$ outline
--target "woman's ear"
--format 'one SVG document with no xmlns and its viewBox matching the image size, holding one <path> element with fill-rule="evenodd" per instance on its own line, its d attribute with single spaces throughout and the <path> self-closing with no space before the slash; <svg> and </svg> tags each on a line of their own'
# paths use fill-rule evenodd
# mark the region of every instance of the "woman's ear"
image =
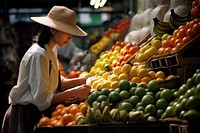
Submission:
<svg viewBox="0 0 200 133">
<path fill-rule="evenodd" d="M 55 34 L 56 30 L 52 28 L 50 28 L 50 32 L 53 34 Z"/>
</svg>

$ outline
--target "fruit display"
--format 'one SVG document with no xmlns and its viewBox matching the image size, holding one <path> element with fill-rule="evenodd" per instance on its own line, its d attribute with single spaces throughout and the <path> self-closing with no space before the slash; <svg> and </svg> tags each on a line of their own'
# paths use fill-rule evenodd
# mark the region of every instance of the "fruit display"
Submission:
<svg viewBox="0 0 200 133">
<path fill-rule="evenodd" d="M 192 6 L 191 13 L 192 17 L 197 18 L 200 14 L 200 4 L 199 0 L 194 0 L 192 4 Z"/>
<path fill-rule="evenodd" d="M 117 66 L 121 66 L 126 63 L 131 56 L 139 50 L 139 46 L 131 44 L 132 43 L 127 43 L 119 41 L 117 41 L 112 47 L 112 48 L 101 53 L 98 59 L 95 61 L 94 66 L 92 66 L 89 73 L 92 74 L 98 75 L 102 75 L 105 71 L 106 72 L 113 70 L 113 68 Z"/>
<path fill-rule="evenodd" d="M 160 21 L 158 18 L 154 18 L 153 21 L 154 21 L 154 25 L 153 30 L 156 35 L 161 37 L 162 35 L 167 33 L 170 34 L 174 31 L 173 30 L 169 23 L 169 22 Z"/>
<path fill-rule="evenodd" d="M 120 22 L 113 27 L 108 29 L 109 30 L 105 31 L 103 37 L 97 42 L 90 47 L 91 54 L 92 53 L 96 55 L 103 51 L 107 46 L 112 45 L 112 43 L 118 40 L 120 40 L 120 38 L 123 34 L 124 33 L 125 33 L 128 28 L 130 24 L 130 20 L 128 19 L 129 20 L 125 20 L 121 22 Z"/>
<path fill-rule="evenodd" d="M 149 38 L 151 39 L 147 41 L 140 46 L 140 48 L 136 54 L 134 55 L 133 56 L 129 61 L 133 64 L 136 63 L 141 63 L 146 61 L 151 57 L 156 54 L 157 54 L 158 50 L 161 46 L 161 42 L 162 43 L 160 38 L 156 36 L 151 38 Z"/>
</svg>

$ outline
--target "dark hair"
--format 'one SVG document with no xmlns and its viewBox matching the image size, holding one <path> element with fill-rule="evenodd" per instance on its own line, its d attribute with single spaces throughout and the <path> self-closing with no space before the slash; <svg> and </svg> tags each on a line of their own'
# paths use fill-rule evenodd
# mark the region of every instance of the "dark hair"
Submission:
<svg viewBox="0 0 200 133">
<path fill-rule="evenodd" d="M 51 37 L 50 27 L 44 26 L 43 26 L 38 39 L 38 43 L 40 47 L 44 48 L 44 45 L 48 43 Z"/>
</svg>

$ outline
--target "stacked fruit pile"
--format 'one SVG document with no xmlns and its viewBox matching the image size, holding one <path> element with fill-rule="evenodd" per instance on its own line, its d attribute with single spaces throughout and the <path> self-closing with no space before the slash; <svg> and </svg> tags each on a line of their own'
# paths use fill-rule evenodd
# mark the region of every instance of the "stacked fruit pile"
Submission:
<svg viewBox="0 0 200 133">
<path fill-rule="evenodd" d="M 96 54 L 98 54 L 103 51 L 106 47 L 107 46 L 116 41 L 117 41 L 128 28 L 130 24 L 130 20 L 128 19 L 129 20 L 125 20 L 117 24 L 112 28 L 110 28 L 106 31 L 104 32 L 104 36 L 96 43 L 91 46 L 90 49 L 91 53 Z"/>
<path fill-rule="evenodd" d="M 101 53 L 100 56 L 95 62 L 93 67 L 91 67 L 90 72 L 90 74 L 98 75 L 102 75 L 105 71 L 106 72 L 110 71 L 117 66 L 121 66 L 126 63 L 129 58 L 135 53 L 139 50 L 139 46 L 135 45 L 133 45 L 130 43 L 128 43 L 117 41 L 112 47 L 111 49 Z"/>
</svg>

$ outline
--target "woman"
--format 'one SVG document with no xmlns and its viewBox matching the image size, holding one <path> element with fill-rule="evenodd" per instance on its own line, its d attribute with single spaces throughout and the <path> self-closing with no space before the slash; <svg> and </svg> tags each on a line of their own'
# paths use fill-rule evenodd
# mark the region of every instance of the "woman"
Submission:
<svg viewBox="0 0 200 133">
<path fill-rule="evenodd" d="M 38 42 L 32 45 L 27 51 L 21 61 L 19 71 L 18 79 L 17 84 L 11 90 L 9 94 L 9 100 L 10 106 L 7 111 L 5 115 L 2 127 L 2 133 L 29 133 L 33 132 L 34 127 L 41 117 L 43 113 L 42 112 L 48 109 L 51 105 L 55 105 L 68 100 L 73 97 L 83 99 L 88 97 L 91 88 L 85 85 L 87 77 L 78 78 L 74 79 L 66 79 L 59 74 L 59 70 L 57 57 L 56 44 L 62 47 L 66 46 L 73 38 L 72 35 L 79 36 L 85 36 L 88 34 L 76 25 L 76 15 L 74 11 L 66 7 L 60 6 L 54 6 L 49 12 L 47 16 L 43 17 L 31 17 L 31 19 L 38 23 L 43 25 L 43 28 L 38 38 Z M 59 92 L 56 91 L 61 89 L 66 89 Z"/>
</svg>

